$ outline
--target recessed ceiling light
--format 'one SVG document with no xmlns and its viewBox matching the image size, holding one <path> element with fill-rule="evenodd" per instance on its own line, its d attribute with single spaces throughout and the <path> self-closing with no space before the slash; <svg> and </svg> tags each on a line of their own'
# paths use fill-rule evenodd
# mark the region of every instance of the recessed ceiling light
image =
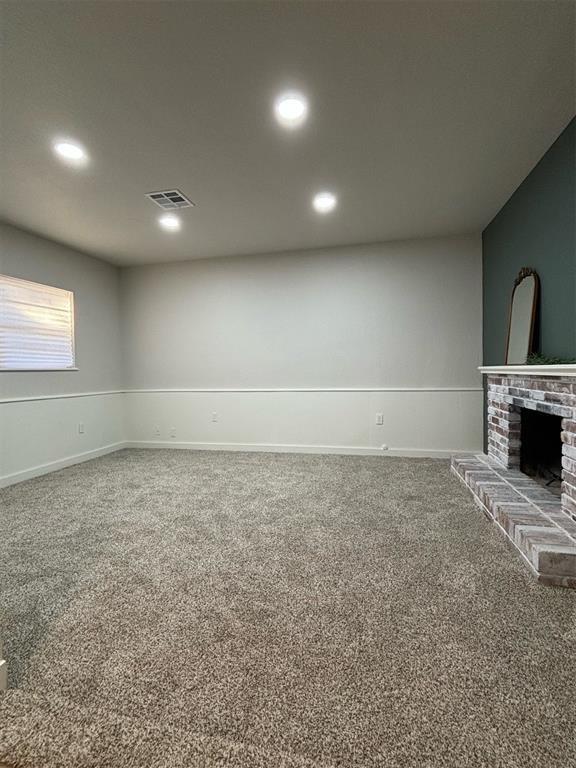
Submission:
<svg viewBox="0 0 576 768">
<path fill-rule="evenodd" d="M 313 199 L 313 208 L 319 213 L 324 214 L 333 211 L 336 207 L 338 201 L 336 195 L 330 192 L 324 191 L 315 195 Z"/>
<path fill-rule="evenodd" d="M 275 100 L 274 107 L 276 118 L 280 125 L 289 129 L 300 127 L 306 120 L 308 115 L 308 101 L 302 94 L 295 92 L 288 92 L 282 94 Z"/>
<path fill-rule="evenodd" d="M 174 232 L 181 230 L 181 221 L 179 217 L 174 214 L 165 214 L 159 217 L 158 221 L 161 227 L 167 231 Z"/>
<path fill-rule="evenodd" d="M 62 161 L 71 166 L 80 167 L 87 165 L 89 158 L 88 154 L 84 147 L 79 143 L 74 141 L 61 139 L 56 139 L 53 143 L 52 147 L 54 152 Z"/>
</svg>

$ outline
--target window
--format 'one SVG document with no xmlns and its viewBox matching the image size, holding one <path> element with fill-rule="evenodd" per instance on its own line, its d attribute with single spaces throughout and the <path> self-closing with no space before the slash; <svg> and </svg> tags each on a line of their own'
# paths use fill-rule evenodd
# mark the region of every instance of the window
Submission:
<svg viewBox="0 0 576 768">
<path fill-rule="evenodd" d="M 58 288 L 0 275 L 0 370 L 9 371 L 73 369 L 75 365 L 74 342 L 74 298 L 72 292 Z"/>
</svg>

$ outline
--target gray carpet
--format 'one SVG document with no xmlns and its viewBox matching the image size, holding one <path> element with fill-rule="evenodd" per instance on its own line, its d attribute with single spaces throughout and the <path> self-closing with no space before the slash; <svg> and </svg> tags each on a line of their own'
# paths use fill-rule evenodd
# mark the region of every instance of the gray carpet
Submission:
<svg viewBox="0 0 576 768">
<path fill-rule="evenodd" d="M 2 629 L 13 689 L 0 696 L 0 761 L 25 768 L 213 768 L 465 768 L 576 767 L 576 592 L 539 586 L 498 531 L 487 522 L 442 460 L 132 450 L 121 452 L 0 491 L 0 570 Z"/>
</svg>

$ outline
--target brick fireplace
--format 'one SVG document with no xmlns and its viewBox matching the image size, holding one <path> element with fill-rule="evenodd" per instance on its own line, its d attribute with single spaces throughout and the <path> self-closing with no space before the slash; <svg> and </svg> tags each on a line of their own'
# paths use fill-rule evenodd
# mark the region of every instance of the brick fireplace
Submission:
<svg viewBox="0 0 576 768">
<path fill-rule="evenodd" d="M 452 470 L 471 490 L 478 505 L 507 535 L 542 582 L 576 588 L 576 365 L 562 366 L 512 366 L 480 369 L 487 377 L 487 404 L 488 454 L 453 457 Z"/>
<path fill-rule="evenodd" d="M 488 375 L 488 455 L 507 468 L 520 469 L 521 445 L 521 410 L 525 409 L 561 418 L 561 430 L 559 434 L 562 458 L 562 509 L 576 521 L 576 377 L 541 377 L 526 375 L 497 376 Z"/>
</svg>

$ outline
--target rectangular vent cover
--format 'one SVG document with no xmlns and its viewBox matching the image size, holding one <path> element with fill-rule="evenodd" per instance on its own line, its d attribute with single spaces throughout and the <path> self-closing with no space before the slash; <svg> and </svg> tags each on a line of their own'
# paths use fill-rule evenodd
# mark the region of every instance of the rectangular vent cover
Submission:
<svg viewBox="0 0 576 768">
<path fill-rule="evenodd" d="M 178 209 L 182 208 L 193 207 L 194 203 L 187 198 L 183 193 L 178 190 L 168 190 L 148 193 L 147 192 L 146 197 L 163 209 Z"/>
</svg>

